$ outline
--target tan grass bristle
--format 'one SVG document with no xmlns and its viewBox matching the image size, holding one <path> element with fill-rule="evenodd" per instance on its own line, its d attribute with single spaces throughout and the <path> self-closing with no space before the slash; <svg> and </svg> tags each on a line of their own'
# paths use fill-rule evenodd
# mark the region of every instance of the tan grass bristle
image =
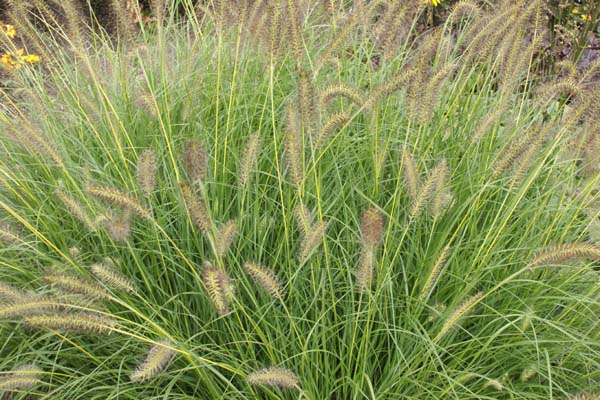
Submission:
<svg viewBox="0 0 600 400">
<path fill-rule="evenodd" d="M 316 139 L 316 148 L 321 148 L 325 146 L 329 141 L 331 136 L 338 127 L 343 127 L 349 122 L 351 118 L 351 113 L 344 111 L 333 113 L 321 128 L 318 135 Z"/>
<path fill-rule="evenodd" d="M 13 300 L 19 299 L 20 298 L 25 294 L 12 286 L 3 282 L 0 282 L 0 299 Z"/>
<path fill-rule="evenodd" d="M 361 250 L 361 254 L 360 258 L 359 267 L 356 274 L 356 285 L 360 291 L 364 291 L 368 290 L 371 286 L 374 278 L 375 273 L 374 256 L 374 249 L 371 247 L 363 245 Z"/>
<path fill-rule="evenodd" d="M 329 85 L 319 92 L 319 96 L 320 106 L 324 109 L 334 100 L 341 97 L 348 99 L 352 103 L 359 107 L 363 104 L 364 95 L 357 89 L 348 84 L 344 83 L 335 83 Z"/>
<path fill-rule="evenodd" d="M 437 105 L 441 97 L 441 93 L 443 86 L 449 77 L 451 77 L 458 65 L 449 63 L 440 67 L 426 84 L 424 88 L 423 94 L 418 104 L 418 120 L 423 125 L 427 124 L 431 120 Z"/>
<path fill-rule="evenodd" d="M 448 21 L 452 24 L 456 23 L 457 20 L 465 16 L 468 16 L 475 19 L 479 15 L 481 11 L 477 4 L 470 0 L 461 0 L 454 5 L 451 12 L 448 17 Z"/>
<path fill-rule="evenodd" d="M 315 113 L 315 97 L 313 83 L 310 75 L 308 71 L 304 69 L 300 69 L 298 72 L 298 107 L 299 107 L 302 125 L 306 132 L 312 132 L 313 123 L 315 119 L 314 117 Z"/>
<path fill-rule="evenodd" d="M 210 216 L 206 207 L 202 200 L 187 183 L 181 182 L 179 185 L 188 212 L 194 225 L 198 229 L 205 234 L 211 233 L 212 228 L 212 224 Z"/>
<path fill-rule="evenodd" d="M 372 109 L 381 101 L 389 95 L 398 90 L 406 86 L 416 76 L 418 71 L 414 68 L 408 68 L 400 73 L 384 82 L 373 90 L 363 105 L 365 109 Z"/>
<path fill-rule="evenodd" d="M 318 222 L 311 227 L 311 231 L 303 238 L 299 254 L 299 258 L 301 262 L 305 262 L 314 250 L 322 243 L 327 227 L 327 223 L 323 221 Z"/>
<path fill-rule="evenodd" d="M 117 328 L 117 322 L 113 319 L 96 313 L 84 312 L 70 313 L 62 312 L 64 313 L 47 314 L 28 316 L 24 318 L 24 323 L 29 326 L 35 328 L 45 328 L 54 330 L 58 330 L 70 332 L 91 333 L 98 334 L 109 334 Z"/>
<path fill-rule="evenodd" d="M 297 224 L 303 237 L 307 236 L 310 230 L 313 223 L 313 219 L 312 214 L 309 209 L 305 206 L 301 204 L 296 206 L 294 211 L 296 219 Z"/>
<path fill-rule="evenodd" d="M 33 153 L 49 159 L 53 161 L 56 166 L 64 166 L 62 158 L 52 143 L 41 133 L 35 128 L 24 122 L 19 126 L 15 126 L 12 131 L 12 136 L 9 132 L 9 134 L 16 143 Z"/>
<path fill-rule="evenodd" d="M 150 380 L 163 370 L 165 370 L 173 358 L 175 354 L 172 344 L 167 340 L 162 340 L 151 347 L 144 360 L 130 375 L 130 380 L 133 382 L 145 382 Z"/>
<path fill-rule="evenodd" d="M 104 263 L 96 263 L 91 266 L 90 269 L 93 275 L 102 282 L 107 285 L 115 289 L 130 293 L 135 291 L 135 287 L 132 281 L 128 278 L 119 272 L 111 265 Z"/>
<path fill-rule="evenodd" d="M 142 190 L 146 196 L 150 196 L 156 188 L 157 159 L 156 153 L 153 149 L 146 149 L 140 154 L 137 167 L 138 181 Z"/>
<path fill-rule="evenodd" d="M 433 266 L 430 271 L 420 293 L 419 297 L 420 301 L 424 302 L 429 299 L 438 282 L 442 272 L 446 266 L 446 262 L 450 253 L 450 244 L 447 244 L 442 250 L 436 259 Z"/>
<path fill-rule="evenodd" d="M 47 271 L 43 277 L 44 281 L 52 286 L 69 293 L 80 294 L 88 297 L 91 299 L 111 299 L 111 294 L 93 282 L 77 277 L 54 271 Z"/>
<path fill-rule="evenodd" d="M 260 152 L 260 136 L 258 132 L 256 132 L 249 137 L 246 143 L 243 158 L 240 169 L 239 177 L 240 187 L 245 188 L 249 181 L 257 162 Z"/>
<path fill-rule="evenodd" d="M 303 162 L 303 153 L 300 142 L 300 133 L 298 126 L 297 114 L 290 104 L 288 104 L 287 109 L 288 124 L 285 143 L 285 150 L 287 163 L 290 171 L 290 175 L 292 182 L 299 190 L 304 179 Z"/>
<path fill-rule="evenodd" d="M 43 371 L 33 364 L 24 364 L 13 369 L 10 373 L 0 375 L 0 391 L 14 391 L 18 390 L 22 391 L 33 388 L 35 386 L 41 383 L 41 378 Z M 13 397 L 5 397 L 9 399 Z"/>
<path fill-rule="evenodd" d="M 95 220 L 95 225 L 103 224 L 106 228 L 111 239 L 118 242 L 126 242 L 129 240 L 131 233 L 131 213 L 127 211 L 123 212 L 117 212 L 107 215 L 100 216 L 96 222 Z"/>
<path fill-rule="evenodd" d="M 237 224 L 235 220 L 230 220 L 224 224 L 220 227 L 217 233 L 215 244 L 216 250 L 216 255 L 219 257 L 223 257 L 229 250 L 238 232 Z"/>
<path fill-rule="evenodd" d="M 466 300 L 449 315 L 443 325 L 435 340 L 436 342 L 440 339 L 444 337 L 447 333 L 457 326 L 458 323 L 475 308 L 483 298 L 483 293 L 477 293 Z"/>
<path fill-rule="evenodd" d="M 497 177 L 512 167 L 515 163 L 527 150 L 531 146 L 543 138 L 540 130 L 532 128 L 524 134 L 515 139 L 498 154 L 493 166 L 493 176 Z"/>
<path fill-rule="evenodd" d="M 223 316 L 229 313 L 229 297 L 227 292 L 232 290 L 223 285 L 230 285 L 230 283 L 225 281 L 226 275 L 223 275 L 220 270 L 214 267 L 209 263 L 205 263 L 204 272 L 202 276 L 203 282 L 211 302 L 217 311 L 219 315 Z"/>
<path fill-rule="evenodd" d="M 373 247 L 377 245 L 382 241 L 384 229 L 384 220 L 380 211 L 375 207 L 371 207 L 363 213 L 361 221 L 361 228 L 360 226 L 362 240 L 364 245 L 369 247 Z"/>
<path fill-rule="evenodd" d="M 304 46 L 302 34 L 301 19 L 300 11 L 297 2 L 299 0 L 287 0 L 287 14 L 288 20 L 287 20 L 290 37 L 290 45 L 293 58 L 297 65 L 301 63 L 304 53 Z"/>
<path fill-rule="evenodd" d="M 355 32 L 355 28 L 358 22 L 358 19 L 356 13 L 352 13 L 341 26 L 338 27 L 332 39 L 325 48 L 318 56 L 318 57 L 315 69 L 315 74 L 319 72 L 322 68 L 331 58 L 336 56 L 343 51 L 343 47 L 349 39 L 351 35 Z"/>
<path fill-rule="evenodd" d="M 78 220 L 83 223 L 92 231 L 96 231 L 96 226 L 94 223 L 92 218 L 84 208 L 81 203 L 61 189 L 57 189 L 55 193 L 58 198 L 69 212 L 72 215 Z"/>
<path fill-rule="evenodd" d="M 410 212 L 410 218 L 416 218 L 419 216 L 426 205 L 430 200 L 433 193 L 435 189 L 436 179 L 436 172 L 435 168 L 433 169 L 425 181 L 420 187 L 414 202 L 412 202 Z"/>
<path fill-rule="evenodd" d="M 184 148 L 183 158 L 188 176 L 193 183 L 197 183 L 203 181 L 207 175 L 207 154 L 202 144 L 198 141 L 189 141 Z"/>
<path fill-rule="evenodd" d="M 87 193 L 115 206 L 121 207 L 143 218 L 148 220 L 152 219 L 152 215 L 150 211 L 140 204 L 137 199 L 113 187 L 88 185 L 86 188 Z"/>
<path fill-rule="evenodd" d="M 292 371 L 288 369 L 275 367 L 267 368 L 252 372 L 247 377 L 247 382 L 252 385 L 261 385 L 278 387 L 284 389 L 297 388 L 300 382 L 298 376 Z"/>
<path fill-rule="evenodd" d="M 14 244 L 20 242 L 21 240 L 12 227 L 7 223 L 0 221 L 0 241 L 9 244 Z"/>
<path fill-rule="evenodd" d="M 592 244 L 582 243 L 572 243 L 547 247 L 537 252 L 536 256 L 531 261 L 528 266 L 531 268 L 554 264 L 559 264 L 565 261 L 584 258 L 596 261 L 600 261 L 600 246 Z"/>
<path fill-rule="evenodd" d="M 38 314 L 45 313 L 56 310 L 62 306 L 62 304 L 51 298 L 35 296 L 24 296 L 12 301 L 4 303 L 2 307 L 0 307 L 0 318 L 21 317 Z"/>
<path fill-rule="evenodd" d="M 418 169 L 415 161 L 408 149 L 407 146 L 403 146 L 401 150 L 402 154 L 402 174 L 404 179 L 404 183 L 410 199 L 413 204 L 416 202 L 420 185 L 420 181 Z"/>
<path fill-rule="evenodd" d="M 446 201 L 448 193 L 449 168 L 447 161 L 443 158 L 438 164 L 432 173 L 435 174 L 430 204 L 430 211 L 433 216 L 436 217 L 440 216 L 446 205 Z"/>
<path fill-rule="evenodd" d="M 272 271 L 261 265 L 251 262 L 246 262 L 243 267 L 246 271 L 258 285 L 262 287 L 270 296 L 278 300 L 282 299 L 284 295 L 284 290 L 277 277 Z"/>
</svg>

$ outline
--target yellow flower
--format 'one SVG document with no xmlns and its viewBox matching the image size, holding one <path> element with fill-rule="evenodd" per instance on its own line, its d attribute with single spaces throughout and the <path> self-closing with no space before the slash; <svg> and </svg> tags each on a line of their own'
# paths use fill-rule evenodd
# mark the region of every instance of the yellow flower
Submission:
<svg viewBox="0 0 600 400">
<path fill-rule="evenodd" d="M 21 48 L 17 50 L 16 54 L 4 53 L 0 58 L 0 64 L 4 64 L 4 66 L 8 71 L 12 71 L 14 69 L 19 69 L 24 64 L 34 64 L 40 61 L 40 56 L 32 54 L 23 55 L 25 50 Z"/>
<path fill-rule="evenodd" d="M 13 38 L 15 37 L 16 33 L 16 31 L 13 25 L 9 24 L 0 24 L 0 28 L 8 37 Z"/>
<path fill-rule="evenodd" d="M 40 61 L 40 57 L 38 55 L 34 55 L 32 54 L 30 55 L 26 55 L 22 57 L 22 60 L 27 63 L 32 64 L 36 63 Z"/>
<path fill-rule="evenodd" d="M 440 4 L 442 0 L 430 0 L 431 4 L 435 7 L 436 7 Z"/>
<path fill-rule="evenodd" d="M 12 71 L 14 68 L 16 64 L 11 55 L 7 53 L 4 53 L 0 58 L 0 63 L 5 65 L 4 66 L 8 71 Z"/>
</svg>

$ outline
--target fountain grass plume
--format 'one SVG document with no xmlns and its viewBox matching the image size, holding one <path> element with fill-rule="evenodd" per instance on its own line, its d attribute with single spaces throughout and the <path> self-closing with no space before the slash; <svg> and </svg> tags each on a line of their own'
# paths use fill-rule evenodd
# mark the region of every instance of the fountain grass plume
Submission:
<svg viewBox="0 0 600 400">
<path fill-rule="evenodd" d="M 139 201 L 134 197 L 116 188 L 107 186 L 99 186 L 88 184 L 85 189 L 87 193 L 104 201 L 116 206 L 121 207 L 147 220 L 153 219 L 151 211 L 141 205 Z"/>
<path fill-rule="evenodd" d="M 298 388 L 300 381 L 298 377 L 292 370 L 276 367 L 267 368 L 255 371 L 249 374 L 246 379 L 252 385 L 261 385 L 278 387 L 284 389 Z"/>
<path fill-rule="evenodd" d="M 140 382 L 138 383 L 146 382 L 154 378 L 157 374 L 166 369 L 169 364 L 175 355 L 175 351 L 173 350 L 172 345 L 168 340 L 162 340 L 151 347 L 145 358 L 130 375 L 130 380 L 133 382 Z"/>
<path fill-rule="evenodd" d="M 272 297 L 278 300 L 282 300 L 285 293 L 285 291 L 282 286 L 277 277 L 274 273 L 262 265 L 252 262 L 247 262 L 243 265 L 245 270 L 259 286 L 260 286 Z"/>
</svg>

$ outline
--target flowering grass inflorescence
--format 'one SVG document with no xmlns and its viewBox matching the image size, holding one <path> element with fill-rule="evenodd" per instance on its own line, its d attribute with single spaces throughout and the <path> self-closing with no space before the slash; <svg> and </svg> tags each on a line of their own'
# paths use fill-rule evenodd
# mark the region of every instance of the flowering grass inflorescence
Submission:
<svg viewBox="0 0 600 400">
<path fill-rule="evenodd" d="M 541 1 L 507 0 L 496 8 L 464 0 L 452 7 L 447 24 L 425 32 L 428 2 L 357 1 L 349 8 L 344 2 L 254 1 L 152 2 L 160 17 L 153 26 L 128 24 L 136 2 L 128 9 L 115 0 L 117 41 L 84 25 L 73 2 L 56 3 L 59 12 L 35 0 L 30 7 L 11 1 L 16 28 L 44 54 L 44 69 L 26 68 L 11 75 L 11 88 L 2 89 L 0 120 L 0 368 L 0 391 L 34 398 L 255 399 L 387 399 L 574 398 L 599 394 L 600 343 L 596 225 L 600 217 L 600 171 L 594 163 L 599 138 L 597 65 L 581 72 L 566 65 L 560 80 L 534 76 L 539 45 L 547 33 L 540 22 Z M 35 365 L 29 376 L 13 366 Z"/>
</svg>

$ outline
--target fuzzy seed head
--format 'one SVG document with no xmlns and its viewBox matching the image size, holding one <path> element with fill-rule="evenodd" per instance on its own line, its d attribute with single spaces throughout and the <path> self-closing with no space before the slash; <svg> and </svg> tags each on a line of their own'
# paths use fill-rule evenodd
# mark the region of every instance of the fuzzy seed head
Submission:
<svg viewBox="0 0 600 400">
<path fill-rule="evenodd" d="M 7 223 L 0 221 L 0 242 L 3 242 L 7 244 L 14 244 L 20 242 L 21 240 L 18 236 L 13 228 Z"/>
<path fill-rule="evenodd" d="M 285 148 L 286 158 L 290 173 L 292 183 L 299 189 L 304 179 L 303 162 L 303 152 L 300 143 L 300 131 L 298 127 L 297 115 L 294 109 L 288 104 L 287 110 L 288 114 L 288 124 L 285 143 Z"/>
<path fill-rule="evenodd" d="M 435 262 L 424 284 L 419 297 L 421 301 L 426 301 L 431 295 L 440 277 L 442 272 L 445 268 L 446 262 L 450 253 L 450 244 L 447 244 L 442 250 Z"/>
<path fill-rule="evenodd" d="M 260 151 L 260 137 L 258 133 L 254 133 L 254 134 L 250 136 L 246 143 L 245 150 L 241 166 L 239 178 L 240 186 L 244 188 L 246 187 L 252 174 L 254 168 L 256 164 Z"/>
<path fill-rule="evenodd" d="M 191 186 L 181 181 L 180 186 L 181 192 L 185 202 L 188 212 L 193 223 L 199 230 L 205 234 L 208 234 L 212 228 L 212 223 L 207 209 L 204 203 L 195 193 Z"/>
<path fill-rule="evenodd" d="M 320 92 L 319 97 L 321 107 L 325 108 L 333 101 L 337 98 L 345 98 L 357 106 L 359 107 L 363 104 L 364 95 L 357 89 L 348 84 L 342 83 L 335 83 L 326 87 Z"/>
<path fill-rule="evenodd" d="M 115 188 L 104 186 L 99 186 L 89 185 L 85 188 L 87 193 L 115 206 L 121 207 L 143 218 L 148 220 L 152 219 L 152 215 L 150 211 L 140 204 L 137 199 Z"/>
<path fill-rule="evenodd" d="M 205 270 L 202 277 L 208 296 L 219 315 L 223 316 L 229 313 L 229 300 L 233 292 L 232 286 L 225 272 L 214 267 L 209 263 L 205 263 Z"/>
<path fill-rule="evenodd" d="M 313 124 L 315 112 L 314 95 L 313 83 L 307 70 L 302 69 L 299 71 L 298 92 L 298 106 L 299 106 L 302 124 L 306 131 L 310 132 Z"/>
<path fill-rule="evenodd" d="M 556 246 L 552 246 L 541 249 L 529 264 L 529 268 L 533 268 L 553 264 L 559 264 L 565 261 L 576 259 L 585 258 L 597 261 L 600 261 L 600 246 L 583 243 L 573 243 L 571 244 L 565 244 Z"/>
<path fill-rule="evenodd" d="M 129 293 L 135 290 L 134 286 L 130 279 L 129 279 L 119 272 L 112 266 L 104 263 L 96 263 L 98 264 L 93 264 L 90 268 L 93 275 L 102 282 L 111 287 L 115 289 L 124 291 Z"/>
<path fill-rule="evenodd" d="M 91 231 L 95 231 L 96 227 L 93 222 L 92 218 L 84 208 L 79 201 L 78 201 L 73 197 L 62 190 L 58 189 L 55 193 L 58 198 L 63 204 L 69 213 L 78 220 L 84 223 Z"/>
<path fill-rule="evenodd" d="M 315 224 L 311 228 L 310 232 L 303 238 L 299 254 L 299 258 L 302 263 L 306 261 L 316 248 L 322 243 L 327 227 L 327 223 L 322 221 Z"/>
<path fill-rule="evenodd" d="M 367 291 L 371 286 L 375 275 L 375 270 L 374 249 L 370 246 L 363 245 L 361 253 L 359 266 L 358 270 L 356 274 L 356 284 L 358 288 L 361 292 Z"/>
<path fill-rule="evenodd" d="M 41 378 L 43 371 L 33 364 L 25 364 L 15 368 L 9 373 L 0 375 L 0 391 L 4 391 L 25 390 L 30 389 L 40 383 L 41 383 Z"/>
<path fill-rule="evenodd" d="M 312 214 L 309 209 L 305 205 L 299 204 L 294 211 L 297 223 L 303 238 L 306 237 L 311 229 L 313 223 L 313 219 Z"/>
<path fill-rule="evenodd" d="M 183 157 L 188 176 L 193 183 L 197 183 L 202 181 L 206 178 L 207 172 L 207 156 L 203 145 L 198 141 L 191 141 L 186 144 L 184 150 Z"/>
<path fill-rule="evenodd" d="M 157 167 L 156 152 L 152 149 L 148 149 L 143 151 L 139 157 L 138 162 L 137 170 L 138 174 L 138 181 L 143 191 L 146 196 L 150 196 L 156 188 L 156 175 Z"/>
<path fill-rule="evenodd" d="M 230 220 L 221 226 L 218 231 L 215 245 L 216 247 L 216 253 L 218 257 L 223 257 L 229 250 L 238 232 L 237 224 L 234 220 Z"/>
<path fill-rule="evenodd" d="M 284 290 L 279 281 L 274 273 L 265 267 L 255 263 L 247 262 L 244 266 L 245 271 L 251 276 L 253 280 L 274 298 L 278 300 L 282 299 L 284 295 Z"/>
<path fill-rule="evenodd" d="M 4 304 L 0 309 L 0 319 L 4 318 L 21 317 L 45 313 L 59 309 L 62 306 L 56 300 L 44 297 L 36 296 L 24 296 L 16 300 Z"/>
<path fill-rule="evenodd" d="M 11 285 L 7 284 L 3 282 L 0 282 L 0 299 L 5 300 L 9 300 L 13 301 L 19 299 L 23 297 L 23 293 Z"/>
<path fill-rule="evenodd" d="M 132 382 L 145 382 L 150 380 L 167 367 L 175 354 L 175 352 L 172 348 L 172 344 L 166 340 L 162 340 L 151 347 L 143 362 L 131 373 L 130 378 Z"/>
<path fill-rule="evenodd" d="M 54 287 L 59 289 L 68 293 L 78 294 L 86 296 L 91 299 L 109 299 L 111 298 L 110 294 L 101 287 L 90 281 L 77 277 L 53 271 L 47 271 L 43 277 L 46 282 Z"/>
<path fill-rule="evenodd" d="M 361 230 L 362 240 L 365 246 L 369 247 L 373 247 L 377 245 L 382 241 L 384 228 L 384 223 L 382 214 L 376 207 L 372 207 L 364 211 L 361 222 Z"/>
<path fill-rule="evenodd" d="M 322 127 L 317 137 L 316 142 L 316 147 L 321 148 L 327 145 L 332 135 L 338 127 L 342 127 L 346 125 L 350 121 L 351 117 L 350 113 L 342 111 L 332 114 Z"/>
<path fill-rule="evenodd" d="M 97 313 L 84 312 L 70 313 L 63 312 L 61 313 L 47 314 L 28 316 L 24 318 L 24 323 L 29 326 L 35 328 L 43 328 L 55 330 L 59 330 L 69 332 L 99 334 L 109 334 L 116 329 L 117 323 L 114 319 L 107 317 Z"/>
<path fill-rule="evenodd" d="M 412 203 L 416 202 L 420 185 L 420 180 L 417 166 L 415 161 L 411 154 L 406 146 L 403 146 L 401 150 L 402 158 L 402 172 L 404 180 L 404 183 L 410 199 Z"/>
<path fill-rule="evenodd" d="M 288 369 L 275 367 L 270 367 L 250 373 L 247 378 L 248 383 L 252 385 L 262 385 L 278 387 L 284 389 L 288 389 L 298 387 L 299 383 L 299 379 L 295 373 Z"/>
<path fill-rule="evenodd" d="M 478 293 L 470 297 L 457 307 L 454 312 L 448 316 L 435 340 L 436 342 L 442 338 L 450 331 L 455 328 L 462 318 L 469 314 L 482 299 L 484 294 Z"/>
<path fill-rule="evenodd" d="M 452 196 L 449 192 L 448 188 L 449 172 L 447 161 L 442 159 L 434 171 L 435 174 L 430 205 L 430 211 L 432 216 L 439 217 L 451 200 Z"/>
<path fill-rule="evenodd" d="M 123 243 L 129 241 L 131 234 L 131 213 L 127 211 L 123 212 L 113 213 L 108 216 L 104 216 L 104 219 L 99 221 L 105 226 L 107 230 L 109 235 L 114 241 Z"/>
</svg>

